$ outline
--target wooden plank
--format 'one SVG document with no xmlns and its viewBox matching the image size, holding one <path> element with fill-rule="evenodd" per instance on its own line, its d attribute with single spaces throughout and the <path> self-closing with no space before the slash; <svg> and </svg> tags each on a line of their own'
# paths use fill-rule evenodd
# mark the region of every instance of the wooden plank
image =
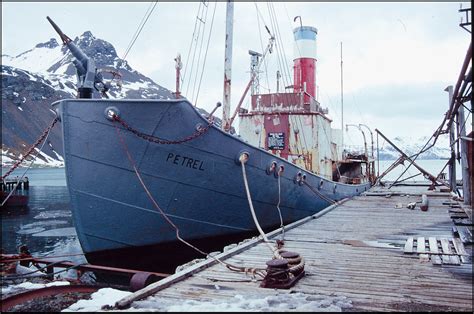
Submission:
<svg viewBox="0 0 474 314">
<path fill-rule="evenodd" d="M 473 224 L 471 219 L 467 218 L 453 218 L 453 222 L 457 225 L 468 226 L 472 226 Z"/>
<path fill-rule="evenodd" d="M 425 262 L 429 261 L 429 255 L 422 253 L 426 253 L 425 244 L 425 238 L 423 237 L 418 237 L 417 240 L 417 253 L 420 253 L 419 258 L 421 262 Z"/>
<path fill-rule="evenodd" d="M 437 241 L 435 237 L 429 237 L 429 241 L 430 253 L 433 254 L 439 254 L 438 246 Z M 431 255 L 431 260 L 434 265 L 441 265 L 442 263 L 441 257 L 438 255 Z"/>
<path fill-rule="evenodd" d="M 433 265 L 442 265 L 442 260 L 440 255 L 431 255 L 430 257 Z"/>
<path fill-rule="evenodd" d="M 466 226 L 456 226 L 457 231 L 461 240 L 464 244 L 472 244 L 472 233 L 470 229 Z"/>
<path fill-rule="evenodd" d="M 450 218 L 453 219 L 469 219 L 468 215 L 464 212 L 457 212 L 455 213 L 450 213 Z"/>
<path fill-rule="evenodd" d="M 423 237 L 418 237 L 417 240 L 417 253 L 424 253 L 426 252 L 425 247 L 425 238 Z"/>
<path fill-rule="evenodd" d="M 429 237 L 429 244 L 430 252 L 432 253 L 437 254 L 439 253 L 437 241 L 435 237 Z"/>
<path fill-rule="evenodd" d="M 412 254 L 413 252 L 413 239 L 414 241 L 413 237 L 409 237 L 406 242 L 405 245 L 404 249 L 404 253 L 408 254 Z"/>
<path fill-rule="evenodd" d="M 444 201 L 443 200 L 442 205 L 456 205 L 460 204 L 458 202 Z"/>
<path fill-rule="evenodd" d="M 443 252 L 444 253 L 449 254 L 453 254 L 449 244 L 449 240 L 446 238 L 445 238 L 440 239 L 440 240 Z M 458 256 L 448 255 L 443 255 L 443 264 L 444 262 L 445 264 L 445 260 L 444 256 L 447 256 L 448 263 L 447 261 L 446 264 L 448 264 L 459 265 L 460 263 L 459 257 Z"/>
<path fill-rule="evenodd" d="M 466 251 L 462 242 L 459 238 L 453 238 L 452 241 L 453 241 L 453 245 L 456 251 L 460 256 L 462 263 L 471 263 L 471 259 L 469 254 Z"/>
</svg>

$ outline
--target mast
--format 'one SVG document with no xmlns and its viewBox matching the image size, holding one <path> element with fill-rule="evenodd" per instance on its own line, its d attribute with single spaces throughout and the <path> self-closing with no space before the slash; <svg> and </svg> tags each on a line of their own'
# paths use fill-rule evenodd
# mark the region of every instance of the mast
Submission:
<svg viewBox="0 0 474 314">
<path fill-rule="evenodd" d="M 222 129 L 226 130 L 230 129 L 230 112 L 231 90 L 231 77 L 232 55 L 233 26 L 233 9 L 234 5 L 232 1 L 227 1 L 226 16 L 226 27 L 225 50 L 224 79 L 223 107 L 222 120 Z"/>
<path fill-rule="evenodd" d="M 341 132 L 342 137 L 341 142 L 341 148 L 343 152 L 344 150 L 344 124 L 343 105 L 343 68 L 342 49 L 342 42 L 340 43 L 341 51 Z M 344 156 L 341 157 L 344 158 Z"/>
<path fill-rule="evenodd" d="M 175 64 L 176 72 L 176 90 L 175 95 L 176 99 L 179 99 L 180 97 L 180 72 L 182 68 L 181 55 L 178 53 L 177 57 L 173 60 L 177 63 Z"/>
</svg>

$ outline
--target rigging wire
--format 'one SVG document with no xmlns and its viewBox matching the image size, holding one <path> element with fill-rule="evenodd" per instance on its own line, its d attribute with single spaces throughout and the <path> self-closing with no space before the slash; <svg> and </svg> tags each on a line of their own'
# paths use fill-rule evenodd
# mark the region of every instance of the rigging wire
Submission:
<svg viewBox="0 0 474 314">
<path fill-rule="evenodd" d="M 284 62 L 285 67 L 284 68 L 288 76 L 288 82 L 291 82 L 291 74 L 289 70 L 290 68 L 287 61 L 286 54 L 283 42 L 282 43 L 282 38 L 281 33 L 279 28 L 278 19 L 274 8 L 273 3 L 270 2 L 269 8 L 270 8 L 273 14 L 273 18 L 274 20 L 276 37 L 280 42 L 280 48 L 282 52 L 282 58 Z"/>
<path fill-rule="evenodd" d="M 146 17 L 149 13 L 153 5 L 153 3 L 150 3 L 142 19 L 139 23 L 137 28 L 135 31 L 135 32 L 131 38 L 130 42 L 129 42 L 125 51 L 128 51 L 134 38 L 136 37 L 138 33 L 140 28 L 144 22 L 146 18 Z M 124 52 L 124 56 L 125 58 L 125 54 Z"/>
<path fill-rule="evenodd" d="M 195 101 L 194 103 L 196 107 L 197 103 L 203 76 L 209 47 L 209 44 L 211 40 L 211 36 L 213 28 L 214 19 L 217 5 L 217 1 L 216 0 L 214 7 L 210 28 L 208 37 L 206 50 L 205 52 L 204 59 L 201 71 L 201 75 L 200 78 L 197 92 Z"/>
<path fill-rule="evenodd" d="M 256 7 L 257 17 L 257 21 L 259 32 L 259 36 L 260 40 L 261 50 L 264 51 L 262 35 L 261 27 L 260 22 L 260 18 L 261 18 L 263 23 L 267 29 L 268 31 L 268 28 L 259 10 L 256 2 L 254 0 L 255 9 Z M 268 75 L 268 61 L 265 57 L 263 61 L 264 61 L 265 74 L 266 78 L 267 86 L 270 86 Z M 270 91 L 269 87 L 268 90 Z"/>
<path fill-rule="evenodd" d="M 201 40 L 201 28 L 204 23 L 205 25 L 205 17 L 203 20 L 204 11 L 207 7 L 205 6 L 204 2 L 200 2 L 200 3 L 198 10 L 198 14 L 196 16 L 197 30 L 197 34 L 196 32 L 196 28 L 193 34 L 192 43 L 196 43 L 193 49 L 193 53 L 191 64 L 191 68 L 189 74 L 189 79 L 187 83 L 186 92 L 187 95 L 191 85 L 192 77 L 194 73 L 194 66 L 198 67 L 199 66 L 195 64 L 196 55 L 198 48 L 199 41 Z M 186 67 L 187 69 L 187 64 Z M 184 76 L 183 79 L 184 81 Z"/>
<path fill-rule="evenodd" d="M 198 70 L 200 63 L 202 53 L 202 49 L 204 41 L 204 37 L 206 28 L 207 17 L 208 11 L 208 5 L 206 5 L 203 1 L 203 5 L 205 12 L 204 18 L 201 22 L 202 30 L 202 34 L 200 34 L 201 39 L 199 49 L 198 57 L 196 66 L 196 70 L 195 77 L 193 83 L 192 95 L 191 99 L 194 99 L 194 97 L 199 70 Z M 196 50 L 197 48 L 197 43 L 196 45 Z M 194 105 L 196 105 L 195 102 Z"/>
<path fill-rule="evenodd" d="M 185 79 L 188 67 L 188 63 L 192 48 L 194 40 L 194 37 L 196 33 L 197 24 L 198 22 L 198 18 L 201 6 L 201 1 L 200 4 L 198 8 L 198 14 L 197 12 L 194 28 L 193 33 L 191 39 L 190 45 L 188 51 L 186 62 L 184 63 L 185 67 L 184 68 L 184 72 L 182 76 L 181 77 L 181 84 L 184 88 L 184 79 Z"/>
<path fill-rule="evenodd" d="M 125 62 L 125 60 L 128 54 L 132 48 L 138 38 L 149 18 L 153 12 L 155 8 L 158 3 L 156 0 L 151 8 L 151 4 L 144 16 L 137 29 L 137 30 L 134 35 L 122 58 Z"/>
</svg>

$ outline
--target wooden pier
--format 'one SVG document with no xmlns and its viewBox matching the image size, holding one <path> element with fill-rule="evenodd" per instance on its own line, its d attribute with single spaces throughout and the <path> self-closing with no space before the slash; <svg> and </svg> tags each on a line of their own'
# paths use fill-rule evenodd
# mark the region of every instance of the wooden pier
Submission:
<svg viewBox="0 0 474 314">
<path fill-rule="evenodd" d="M 365 194 L 332 206 L 322 212 L 287 226 L 285 234 L 285 250 L 301 253 L 304 258 L 306 275 L 291 289 L 277 291 L 282 294 L 301 292 L 314 298 L 331 297 L 342 297 L 351 301 L 351 306 L 341 310 L 350 311 L 473 311 L 472 226 L 472 209 L 452 199 L 450 192 L 430 191 L 426 185 L 409 186 L 375 187 Z M 275 289 L 259 288 L 260 281 L 252 281 L 252 275 L 230 271 L 212 259 L 208 259 L 138 291 L 117 303 L 117 308 L 125 308 L 148 296 L 159 297 L 178 302 L 185 300 L 230 302 L 235 295 L 251 296 L 256 295 L 275 295 Z M 218 255 L 221 260 L 240 266 L 264 268 L 271 255 L 269 248 L 259 239 L 254 239 Z M 429 203 L 427 212 L 420 209 L 423 194 L 427 195 Z M 274 239 L 282 233 L 278 230 L 269 234 L 269 239 Z M 417 202 L 414 209 L 408 209 L 407 204 Z"/>
<path fill-rule="evenodd" d="M 16 188 L 18 190 L 29 190 L 29 182 L 28 177 L 25 177 L 20 179 L 17 177 L 15 178 L 7 178 L 7 179 L 0 182 L 1 191 L 10 191 Z M 18 187 L 15 186 L 19 185 L 18 186 Z"/>
</svg>

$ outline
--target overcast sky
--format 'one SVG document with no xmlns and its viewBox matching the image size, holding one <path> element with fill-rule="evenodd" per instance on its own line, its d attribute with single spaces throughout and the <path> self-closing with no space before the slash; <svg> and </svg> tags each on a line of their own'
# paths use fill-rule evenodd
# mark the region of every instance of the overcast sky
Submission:
<svg viewBox="0 0 474 314">
<path fill-rule="evenodd" d="M 334 127 L 341 128 L 340 67 L 340 43 L 343 42 L 344 88 L 344 124 L 368 124 L 373 130 L 377 128 L 390 137 L 401 136 L 421 137 L 431 135 L 441 122 L 448 105 L 448 95 L 444 90 L 447 85 L 455 85 L 470 41 L 470 34 L 459 26 L 462 15 L 458 11 L 462 2 L 384 3 L 273 2 L 271 6 L 265 2 L 236 2 L 235 6 L 232 81 L 232 113 L 248 81 L 249 58 L 248 50 L 263 51 L 269 39 L 264 24 L 275 34 L 278 29 L 282 45 L 267 57 L 268 63 L 260 77 L 263 92 L 276 90 L 275 77 L 278 63 L 277 50 L 284 51 L 286 71 L 292 74 L 293 54 L 292 30 L 300 24 L 292 19 L 300 14 L 303 25 L 316 26 L 318 34 L 317 84 L 319 88 L 319 100 L 323 107 L 328 107 Z M 122 57 L 144 15 L 152 2 L 68 3 L 24 3 L 2 2 L 2 54 L 16 55 L 52 38 L 59 38 L 46 20 L 48 14 L 69 37 L 73 38 L 89 30 L 97 37 L 109 41 Z M 133 68 L 150 77 L 159 84 L 174 91 L 175 79 L 174 57 L 180 52 L 184 63 L 187 59 L 197 15 L 206 15 L 199 2 L 181 3 L 159 2 L 126 59 Z M 225 2 L 217 3 L 214 21 L 212 19 L 215 3 L 208 3 L 204 37 L 208 37 L 210 26 L 213 25 L 205 69 L 197 103 L 201 107 L 211 110 L 216 102 L 222 100 L 223 84 L 225 21 Z M 357 144 L 361 137 L 360 132 L 351 127 L 346 137 L 349 144 Z M 269 9 L 274 9 L 278 20 L 278 28 L 269 17 Z M 186 77 L 183 91 L 192 99 L 192 85 L 186 86 Z M 469 2 L 463 2 L 462 7 L 470 7 Z M 191 60 L 185 66 L 190 72 Z M 202 50 L 202 56 L 207 45 L 205 40 Z"/>
</svg>

